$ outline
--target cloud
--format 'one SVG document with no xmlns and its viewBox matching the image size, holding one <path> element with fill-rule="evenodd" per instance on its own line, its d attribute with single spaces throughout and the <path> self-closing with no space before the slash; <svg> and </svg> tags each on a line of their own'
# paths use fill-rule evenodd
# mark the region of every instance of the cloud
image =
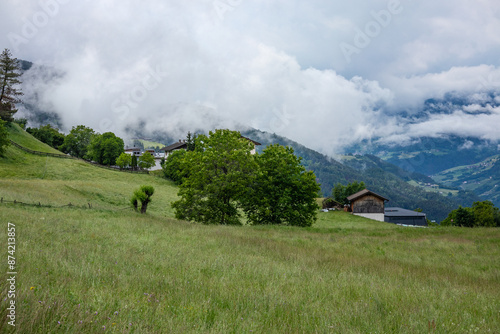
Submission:
<svg viewBox="0 0 500 334">
<path fill-rule="evenodd" d="M 126 136 L 126 129 L 141 126 L 147 131 L 164 131 L 175 137 L 183 136 L 187 130 L 220 127 L 250 126 L 283 135 L 330 155 L 340 152 L 344 146 L 362 139 L 400 140 L 421 135 L 474 134 L 488 138 L 496 138 L 489 125 L 498 114 L 493 100 L 488 114 L 482 111 L 489 91 L 500 91 L 499 26 L 500 5 L 495 1 L 399 1 L 399 11 L 383 24 L 376 18 L 395 2 L 358 0 L 347 3 L 316 0 L 309 2 L 205 0 L 189 2 L 151 0 L 147 2 L 107 0 L 98 2 L 69 0 L 18 1 L 7 0 L 0 3 L 0 30 L 8 33 L 0 35 L 0 45 L 17 49 L 16 57 L 33 61 L 44 66 L 35 66 L 27 75 L 31 81 L 24 86 L 27 96 L 36 96 L 40 106 L 58 112 L 66 129 L 78 124 L 90 126 L 101 132 L 110 131 Z M 397 116 L 402 111 L 421 113 L 424 102 L 431 98 L 441 99 L 450 92 L 474 96 L 468 107 L 450 111 L 448 115 L 431 115 L 417 122 Z M 364 31 L 378 22 L 381 30 L 347 63 L 339 45 L 354 42 L 358 31 Z M 51 69 L 60 74 L 51 80 L 46 80 Z M 486 131 L 475 130 L 473 124 L 482 124 Z M 19 36 L 18 44 L 12 45 L 13 35 Z"/>
</svg>

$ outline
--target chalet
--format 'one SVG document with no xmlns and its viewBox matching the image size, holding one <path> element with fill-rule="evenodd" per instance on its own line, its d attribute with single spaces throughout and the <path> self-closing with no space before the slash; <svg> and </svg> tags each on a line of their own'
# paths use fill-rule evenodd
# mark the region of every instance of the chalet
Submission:
<svg viewBox="0 0 500 334">
<path fill-rule="evenodd" d="M 385 222 L 401 225 L 418 226 L 427 226 L 427 219 L 425 213 L 413 211 L 405 209 L 394 207 L 386 207 L 385 210 Z"/>
<path fill-rule="evenodd" d="M 346 198 L 350 204 L 349 208 L 351 212 L 355 215 L 362 216 L 371 219 L 381 221 L 383 222 L 385 213 L 384 209 L 385 207 L 385 203 L 388 199 L 371 191 L 367 189 L 365 189 L 352 195 Z"/>
<path fill-rule="evenodd" d="M 187 149 L 188 142 L 187 144 L 186 140 L 179 140 L 179 142 L 172 144 L 161 149 L 164 153 L 164 158 L 166 159 L 168 156 L 170 154 L 174 151 L 182 149 Z"/>
</svg>

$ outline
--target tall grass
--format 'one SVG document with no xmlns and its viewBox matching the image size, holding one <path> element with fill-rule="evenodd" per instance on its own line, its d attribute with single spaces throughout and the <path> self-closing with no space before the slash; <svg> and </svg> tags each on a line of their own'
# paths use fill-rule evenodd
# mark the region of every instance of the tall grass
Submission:
<svg viewBox="0 0 500 334">
<path fill-rule="evenodd" d="M 455 228 L 409 229 L 365 219 L 341 212 L 319 213 L 317 223 L 311 228 L 260 226 L 204 226 L 175 220 L 169 204 L 176 196 L 177 188 L 168 181 L 149 175 L 134 175 L 99 169 L 77 161 L 29 156 L 11 146 L 6 158 L 0 160 L 0 197 L 49 204 L 78 204 L 93 203 L 93 209 L 28 207 L 0 203 L 0 244 L 5 256 L 0 263 L 1 290 L 0 311 L 3 322 L 7 305 L 5 301 L 7 264 L 7 222 L 17 225 L 17 309 L 16 328 L 0 321 L 0 333 L 37 333 L 346 333 L 499 333 L 500 326 L 500 229 L 463 229 Z M 157 189 L 146 216 L 123 209 L 139 184 L 151 184 Z M 42 165 L 47 171 L 40 177 Z"/>
</svg>

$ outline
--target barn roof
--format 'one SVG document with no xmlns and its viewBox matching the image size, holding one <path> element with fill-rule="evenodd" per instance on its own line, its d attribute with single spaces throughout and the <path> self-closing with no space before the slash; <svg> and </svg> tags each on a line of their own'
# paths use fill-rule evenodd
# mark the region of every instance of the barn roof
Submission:
<svg viewBox="0 0 500 334">
<path fill-rule="evenodd" d="M 425 218 L 426 214 L 425 213 L 419 212 L 414 211 L 396 207 L 387 207 L 389 208 L 385 208 L 385 216 L 398 217 L 420 217 L 424 216 Z"/>
<path fill-rule="evenodd" d="M 386 198 L 371 191 L 367 189 L 365 189 L 347 197 L 348 202 L 349 201 L 352 201 L 364 196 L 369 195 L 371 195 L 379 198 L 385 201 L 389 201 L 390 200 Z"/>
</svg>

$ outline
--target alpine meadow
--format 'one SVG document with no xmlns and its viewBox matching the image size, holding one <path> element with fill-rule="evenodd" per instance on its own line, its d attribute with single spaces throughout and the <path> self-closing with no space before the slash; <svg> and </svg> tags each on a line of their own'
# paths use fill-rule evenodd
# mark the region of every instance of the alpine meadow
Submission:
<svg viewBox="0 0 500 334">
<path fill-rule="evenodd" d="M 10 290 L 7 256 L 8 223 L 15 225 L 15 262 L 17 273 L 15 285 L 15 327 L 9 325 L 9 299 L 1 299 L 1 333 L 251 333 L 475 333 L 500 332 L 500 232 L 498 228 L 479 228 L 469 229 L 453 227 L 409 228 L 371 220 L 336 211 L 318 213 L 316 223 L 311 227 L 260 225 L 227 226 L 198 224 L 177 220 L 170 204 L 177 200 L 178 186 L 162 177 L 161 173 L 134 174 L 100 168 L 79 160 L 33 155 L 11 144 L 0 161 L 0 215 L 3 226 L 0 232 L 5 258 L 2 262 L 2 297 Z M 54 149 L 38 141 L 14 123 L 6 127 L 11 140 L 29 149 L 56 154 Z M 146 214 L 135 213 L 129 202 L 134 191 L 142 184 L 152 185 L 155 191 Z"/>
</svg>

